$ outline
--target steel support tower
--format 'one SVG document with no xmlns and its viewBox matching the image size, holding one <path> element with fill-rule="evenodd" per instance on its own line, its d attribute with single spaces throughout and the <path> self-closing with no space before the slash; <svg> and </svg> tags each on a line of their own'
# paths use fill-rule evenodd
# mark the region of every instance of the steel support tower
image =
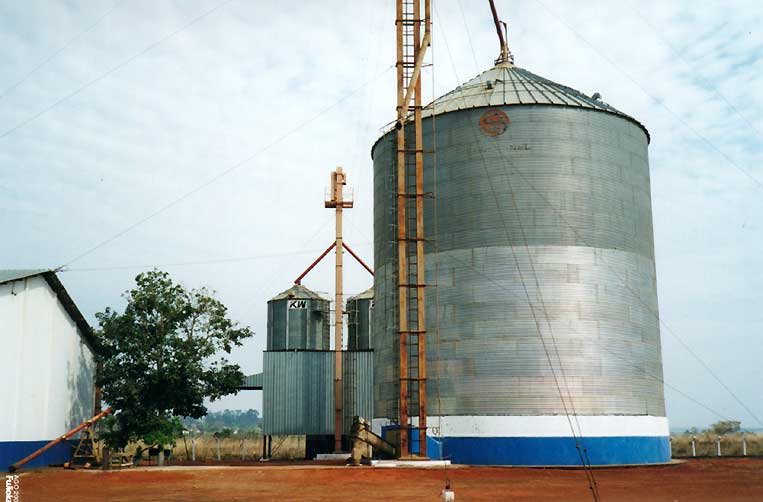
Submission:
<svg viewBox="0 0 763 502">
<path fill-rule="evenodd" d="M 343 252 L 345 248 L 343 241 L 343 232 L 342 221 L 343 209 L 353 208 L 353 201 L 344 199 L 344 187 L 346 183 L 346 176 L 343 172 L 341 166 L 331 173 L 331 198 L 325 201 L 325 207 L 335 209 L 335 241 L 332 246 L 335 250 L 335 357 L 334 396 L 335 403 L 334 410 L 334 448 L 335 452 L 342 452 L 343 412 L 342 356 L 343 334 Z"/>
<path fill-rule="evenodd" d="M 418 414 L 419 455 L 426 458 L 426 436 L 427 426 L 426 403 L 426 351 L 424 225 L 423 147 L 421 77 L 421 70 L 426 49 L 431 41 L 431 17 L 430 0 L 396 0 L 397 70 L 397 215 L 398 284 L 399 382 L 400 457 L 409 457 L 409 426 L 411 411 Z M 410 110 L 413 115 L 413 134 L 406 134 L 406 127 L 411 124 Z"/>
</svg>

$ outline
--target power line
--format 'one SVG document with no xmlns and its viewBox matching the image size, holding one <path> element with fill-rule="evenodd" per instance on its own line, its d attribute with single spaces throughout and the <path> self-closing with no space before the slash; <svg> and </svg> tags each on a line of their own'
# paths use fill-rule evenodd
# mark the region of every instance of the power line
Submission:
<svg viewBox="0 0 763 502">
<path fill-rule="evenodd" d="M 313 122 L 321 116 L 333 109 L 351 97 L 364 87 L 384 74 L 393 67 L 390 66 L 356 88 L 346 94 L 330 105 L 322 109 L 317 113 L 243 159 L 237 162 L 191 190 L 165 204 L 134 223 L 69 260 L 59 268 L 64 268 L 128 233 L 142 224 L 171 208 L 241 167 L 259 155 L 267 151 L 301 129 Z"/>
<path fill-rule="evenodd" d="M 692 402 L 712 413 L 723 420 L 730 420 L 726 415 L 718 411 L 682 390 L 666 381 L 663 376 L 648 372 L 641 366 L 632 364 L 632 367 L 640 371 L 643 371 L 646 376 L 658 381 Z M 453 255 L 447 258 L 456 261 L 469 268 L 475 273 L 498 288 L 503 290 L 507 293 L 513 293 L 513 291 L 483 272 L 467 261 L 462 260 Z M 632 361 L 624 356 L 608 349 L 600 345 L 599 348 L 626 363 L 632 363 Z M 575 328 L 570 327 L 574 334 L 580 334 Z"/>
<path fill-rule="evenodd" d="M 704 78 L 694 71 L 693 77 L 706 87 L 712 89 L 716 96 L 722 100 L 728 107 L 752 129 L 759 134 L 761 134 L 760 130 L 737 109 L 730 100 L 723 95 L 713 83 Z M 631 10 L 644 22 L 665 45 L 670 49 L 672 53 L 684 63 L 689 69 L 693 70 L 692 65 L 674 45 L 664 36 L 660 30 L 656 27 L 635 7 L 631 5 Z"/>
<path fill-rule="evenodd" d="M 637 291 L 630 287 L 624 279 L 622 286 L 628 290 L 631 294 L 658 322 L 668 333 L 679 341 L 679 342 L 708 372 L 752 417 L 762 425 L 763 423 L 751 409 L 731 390 L 699 355 L 695 353 L 671 327 L 660 317 L 659 313 L 641 298 Z M 518 170 L 515 172 L 550 209 L 554 211 L 561 221 L 575 236 L 578 241 L 585 243 L 586 241 L 572 224 L 567 221 L 563 213 L 550 202 L 547 197 Z M 622 271 L 616 269 L 607 263 L 602 264 L 619 275 Z"/>
<path fill-rule="evenodd" d="M 548 318 L 548 314 L 535 267 L 530 255 L 528 242 L 521 219 L 521 215 L 517 214 L 517 220 L 536 287 L 539 293 L 539 297 L 545 320 L 548 327 L 557 361 L 570 405 L 574 419 L 578 429 L 578 435 L 582 438 L 582 431 L 575 408 L 565 371 L 559 352 L 552 326 Z M 475 66 L 478 66 L 476 54 L 468 25 L 460 0 L 458 0 L 461 14 Z M 523 284 L 530 308 L 533 310 L 533 306 L 531 302 L 530 297 L 523 279 L 520 266 L 513 248 L 513 246 L 511 246 L 512 253 L 518 273 Z M 592 470 L 589 476 L 589 480 L 595 500 L 599 497 L 597 485 Z M 509 178 L 505 172 L 505 179 L 512 194 L 512 201 L 515 212 L 519 213 L 514 194 L 514 190 Z M 501 215 L 501 210 L 495 190 L 492 183 L 489 184 L 496 200 L 496 208 Z M 480 155 L 487 179 L 489 180 L 489 174 L 484 157 L 480 150 Z M 508 244 L 511 245 L 511 241 L 508 230 L 505 225 L 505 220 L 502 221 L 505 230 Z M 504 162 L 505 160 L 503 153 L 499 148 L 497 148 L 499 154 Z M 537 329 L 542 342 L 543 340 L 540 328 Z M 482 83 L 482 74 L 478 72 L 478 77 Z M 547 353 L 549 364 L 552 368 L 551 359 Z M 585 468 L 585 462 L 581 456 L 581 460 Z M 570 423 L 571 428 L 574 436 L 574 429 Z M 471 116 L 471 110 L 466 113 Z M 587 459 L 587 450 L 583 449 L 586 453 L 586 461 Z M 462 100 L 463 98 L 463 90 L 461 90 Z M 544 344 L 544 352 L 546 349 L 545 342 Z M 564 406 L 564 398 L 562 402 Z"/>
<path fill-rule="evenodd" d="M 170 39 L 199 21 L 207 17 L 227 4 L 231 3 L 234 0 L 224 0 L 211 9 L 206 11 L 150 45 L 119 63 L 100 75 L 77 88 L 73 91 L 53 102 L 53 103 L 1 133 L 0 134 L 0 139 L 6 138 L 19 129 L 27 125 L 48 112 L 52 110 L 62 103 L 76 96 L 93 85 L 101 81 L 118 70 Z"/>
<path fill-rule="evenodd" d="M 590 490 L 595 501 L 600 500 L 597 483 L 588 458 L 587 449 L 581 447 L 578 435 L 582 439 L 582 433 L 567 380 L 559 354 L 556 342 L 540 288 L 537 286 L 541 300 L 542 310 L 551 334 L 551 340 L 556 350 L 557 360 L 567 393 L 566 401 L 543 335 L 540 323 L 531 299 L 530 294 L 515 251 L 511 243 L 510 234 L 505 219 L 501 218 L 507 240 L 530 310 L 543 349 L 566 417 L 585 473 Z M 500 203 L 493 184 L 489 182 L 489 173 L 482 150 L 478 149 L 484 171 L 499 214 L 502 214 Z M 528 242 L 521 220 L 521 215 L 518 215 L 518 222 L 533 276 L 538 286 L 537 274 L 530 255 Z M 456 78 L 460 80 L 452 59 L 452 55 L 443 30 L 443 36 Z M 567 401 L 568 399 L 578 427 L 578 431 L 576 434 L 568 409 Z M 471 38 L 462 8 L 461 13 L 464 21 L 467 37 Z M 466 106 L 466 100 L 463 93 L 463 87 L 458 87 L 459 93 Z M 510 192 L 515 193 L 507 176 Z M 476 55 L 470 40 L 473 55 L 476 62 Z M 437 110 L 433 109 L 431 113 L 435 114 Z M 502 152 L 498 152 L 503 157 Z"/>
<path fill-rule="evenodd" d="M 681 344 L 740 405 L 757 421 L 763 426 L 763 422 L 757 416 L 720 378 L 667 324 L 660 318 L 659 314 L 642 300 L 636 291 L 624 281 L 623 286 L 652 314 L 671 336 L 675 337 Z M 628 74 L 612 61 L 601 53 L 589 42 L 564 21 L 560 19 L 543 4 L 540 0 L 536 0 L 551 14 L 566 26 L 594 50 L 629 78 L 646 94 L 657 101 L 687 127 L 700 137 L 709 145 L 724 156 L 727 160 L 746 174 L 762 188 L 760 182 L 738 166 L 727 156 L 673 112 L 663 103 L 652 96 Z M 556 212 L 562 222 L 582 241 L 577 229 L 567 222 L 563 215 L 520 171 L 516 171 L 517 175 L 541 198 L 546 205 Z M 504 154 L 498 148 L 498 153 L 505 162 Z M 604 265 L 614 270 L 610 265 Z"/>
<path fill-rule="evenodd" d="M 702 134 L 691 126 L 688 122 L 675 112 L 662 100 L 653 95 L 640 84 L 631 74 L 626 71 L 610 58 L 597 49 L 597 48 L 570 25 L 552 11 L 540 0 L 534 0 L 539 4 L 558 21 L 566 27 L 572 32 L 590 48 L 600 55 L 607 62 L 625 76 L 647 96 L 652 100 L 658 104 L 709 147 L 727 160 L 727 162 L 733 166 L 751 180 L 759 189 L 763 190 L 763 183 L 754 176 L 747 170 L 738 165 L 733 159 Z"/>
<path fill-rule="evenodd" d="M 196 266 L 229 263 L 235 263 L 265 259 L 319 253 L 324 249 L 309 249 L 311 250 L 292 251 L 282 252 L 275 254 L 254 255 L 250 256 L 216 258 L 205 260 L 148 264 L 139 264 L 78 268 L 68 268 L 58 269 L 57 272 L 83 272 L 106 271 L 137 269 L 147 269 L 169 267 Z M 356 244 L 356 247 L 361 247 L 367 245 L 367 243 Z"/>
<path fill-rule="evenodd" d="M 699 361 L 702 365 L 718 382 L 753 418 L 755 418 L 759 423 L 760 421 L 757 416 L 753 413 L 751 409 L 742 402 L 738 397 L 702 359 L 681 339 L 661 318 L 660 320 L 659 314 L 655 313 L 653 309 L 649 306 L 644 303 L 635 291 L 626 284 L 623 285 L 649 310 L 666 329 L 670 334 L 678 339 L 684 347 L 693 357 Z M 676 116 L 680 121 L 701 138 L 709 145 L 729 160 L 729 162 L 753 179 L 756 183 L 760 184 L 758 181 L 743 169 L 742 169 L 727 156 L 708 140 L 703 136 L 696 131 L 684 121 L 680 117 Z M 545 203 L 551 207 L 556 211 L 556 209 L 532 184 L 527 181 L 521 173 L 516 173 L 521 177 L 531 186 L 536 193 L 541 196 Z M 566 222 L 561 214 L 560 215 L 561 218 L 570 229 L 577 234 L 576 229 Z M 634 83 L 640 87 L 644 92 L 648 94 L 647 90 L 646 92 L 634 79 Z M 663 105 L 671 114 L 676 115 L 668 108 L 662 103 Z M 609 62 L 619 69 L 620 68 L 611 61 Z M 476 61 L 476 54 L 473 53 L 473 55 Z M 503 158 L 502 152 L 499 151 L 499 153 Z M 467 35 L 469 34 L 467 25 Z M 455 72 L 455 66 L 453 63 L 454 70 Z M 649 96 L 651 97 L 656 100 L 653 96 Z M 452 61 L 452 54 L 451 56 L 451 63 Z M 532 260 L 530 260 L 530 261 L 532 265 Z M 588 43 L 585 39 L 583 40 Z M 591 47 L 595 49 L 592 45 Z M 456 74 L 456 75 L 458 79 L 458 75 Z M 569 27 L 569 25 L 568 28 L 573 29 Z M 503 160 L 505 161 L 505 157 Z M 484 158 L 483 163 L 484 165 Z M 446 44 L 447 47 L 447 41 Z M 508 183 L 508 177 L 507 180 Z"/>
<path fill-rule="evenodd" d="M 763 426 L 763 421 L 747 406 L 693 350 L 670 328 L 653 308 L 642 300 L 636 291 L 624 281 L 623 286 L 630 291 L 637 301 L 649 311 L 666 330 L 670 335 L 677 339 L 680 343 L 736 401 L 741 406 L 759 423 Z M 613 66 L 625 75 L 646 94 L 659 103 L 675 117 L 710 146 L 721 154 L 733 165 L 738 168 L 762 188 L 763 184 L 737 165 L 727 156 L 670 109 L 661 101 L 650 94 L 631 76 L 598 50 L 572 27 L 549 10 L 541 0 L 535 0 L 547 11 L 574 33 L 591 48 L 598 53 Z M 556 212 L 562 222 L 582 241 L 577 229 L 568 222 L 563 215 L 519 170 L 515 172 L 543 200 L 546 205 Z M 604 265 L 613 270 L 609 265 Z"/>
<path fill-rule="evenodd" d="M 0 100 L 4 99 L 6 96 L 27 80 L 45 65 L 51 61 L 64 51 L 83 35 L 91 31 L 97 26 L 123 2 L 120 0 L 115 2 L 112 6 L 93 23 L 75 35 L 35 66 L 20 79 L 8 87 L 0 93 Z"/>
</svg>

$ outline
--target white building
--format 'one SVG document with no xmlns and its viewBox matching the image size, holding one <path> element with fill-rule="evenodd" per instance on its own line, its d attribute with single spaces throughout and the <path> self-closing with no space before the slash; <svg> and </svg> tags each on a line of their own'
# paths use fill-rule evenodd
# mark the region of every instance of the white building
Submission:
<svg viewBox="0 0 763 502">
<path fill-rule="evenodd" d="M 95 375 L 94 349 L 95 343 L 91 328 L 53 271 L 41 270 L 0 270 L 0 469 L 6 470 L 8 466 L 73 428 L 94 415 L 95 401 L 94 379 Z M 62 443 L 27 465 L 42 465 L 62 463 L 71 456 L 71 445 Z"/>
</svg>

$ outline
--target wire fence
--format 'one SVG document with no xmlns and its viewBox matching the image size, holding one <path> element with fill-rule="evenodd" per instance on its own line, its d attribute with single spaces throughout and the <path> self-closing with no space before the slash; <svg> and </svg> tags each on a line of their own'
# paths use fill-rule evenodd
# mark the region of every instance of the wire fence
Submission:
<svg viewBox="0 0 763 502">
<path fill-rule="evenodd" d="M 704 433 L 671 435 L 672 457 L 677 458 L 710 457 L 725 457 L 730 456 L 739 457 L 743 456 L 756 457 L 763 457 L 763 434 L 740 433 L 721 435 L 706 432 Z"/>
</svg>

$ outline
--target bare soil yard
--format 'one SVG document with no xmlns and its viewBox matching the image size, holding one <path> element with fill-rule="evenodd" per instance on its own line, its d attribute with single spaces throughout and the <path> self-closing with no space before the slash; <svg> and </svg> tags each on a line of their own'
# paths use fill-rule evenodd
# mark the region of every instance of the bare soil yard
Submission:
<svg viewBox="0 0 763 502">
<path fill-rule="evenodd" d="M 125 502 L 144 501 L 376 501 L 437 501 L 446 477 L 450 479 L 458 502 L 497 501 L 592 501 L 582 470 L 481 467 L 453 467 L 445 469 L 393 469 L 362 467 L 357 468 L 313 463 L 266 463 L 252 462 L 247 465 L 152 468 L 143 468 L 112 472 L 55 469 L 51 468 L 25 473 L 20 480 L 21 502 L 50 501 L 63 502 L 102 501 Z M 595 471 L 602 500 L 607 502 L 678 501 L 706 502 L 729 501 L 763 501 L 763 459 L 697 459 L 675 466 L 599 469 Z"/>
</svg>

